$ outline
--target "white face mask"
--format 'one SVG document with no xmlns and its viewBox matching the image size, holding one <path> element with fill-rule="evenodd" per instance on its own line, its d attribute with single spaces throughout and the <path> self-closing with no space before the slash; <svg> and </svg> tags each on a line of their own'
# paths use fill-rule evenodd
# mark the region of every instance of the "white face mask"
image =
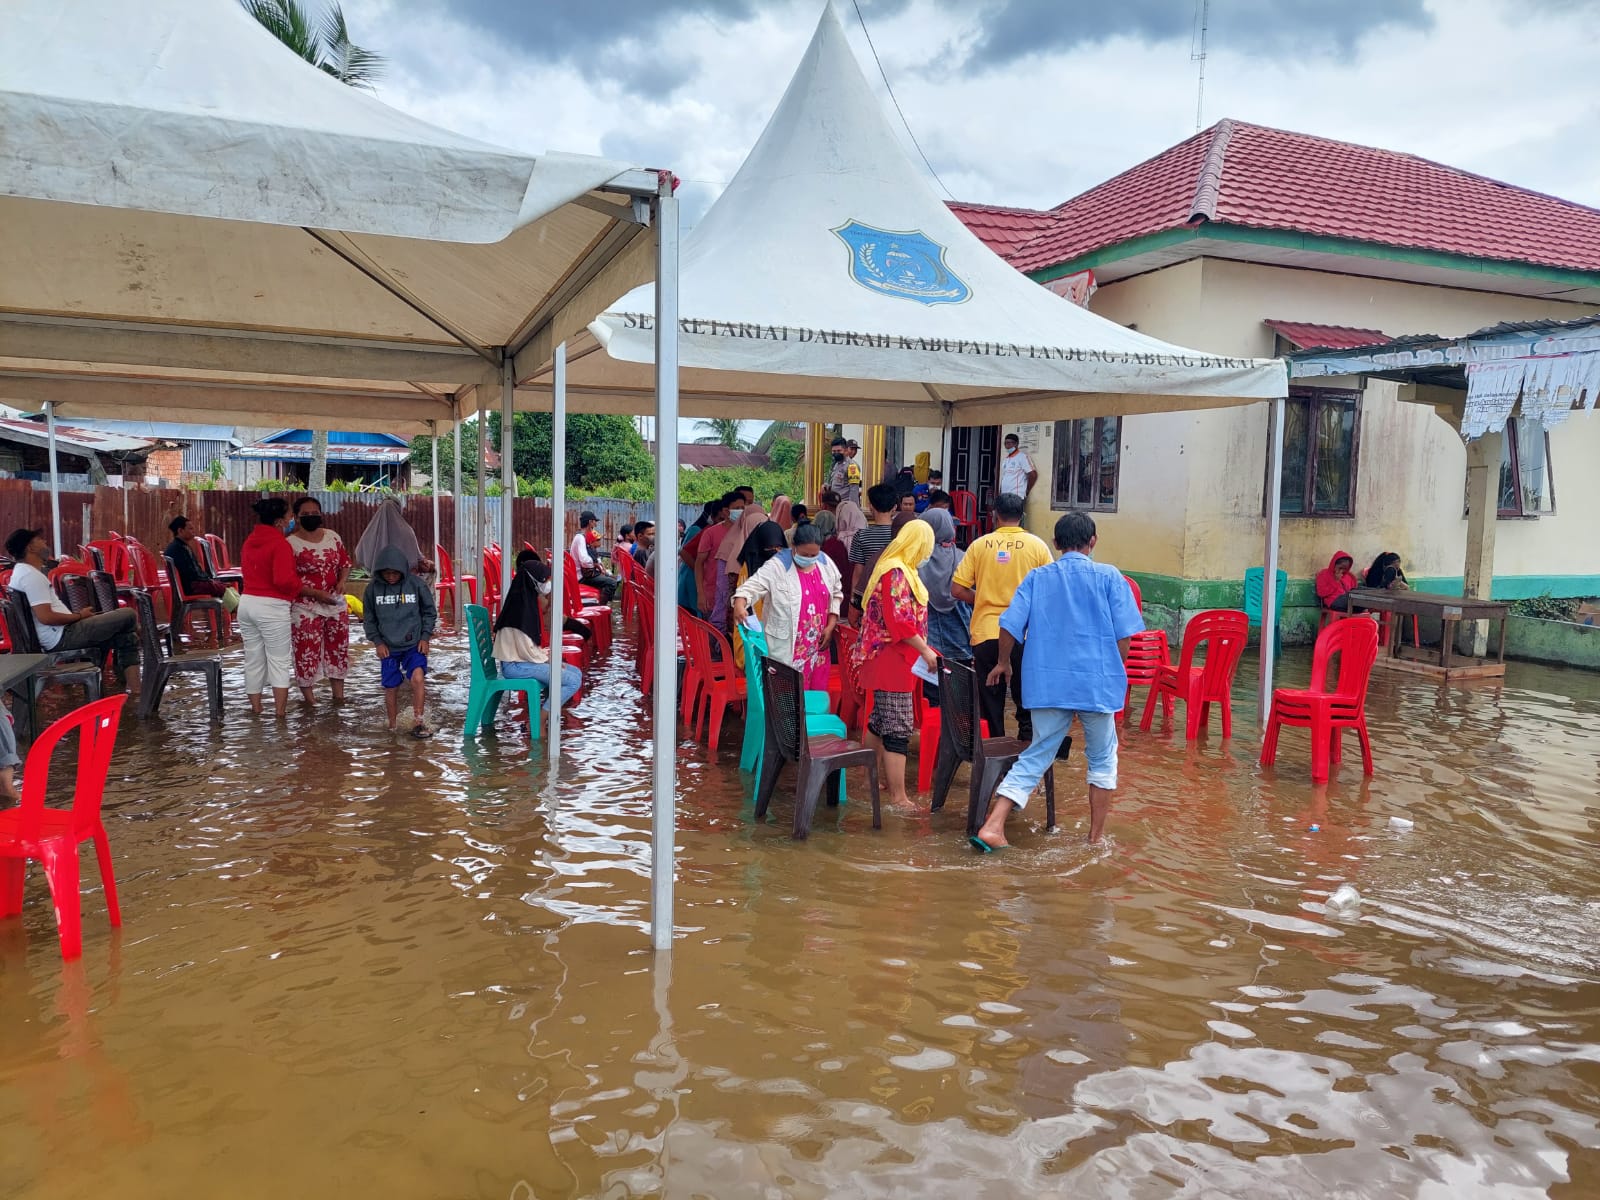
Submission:
<svg viewBox="0 0 1600 1200">
<path fill-rule="evenodd" d="M 744 509 L 729 510 L 728 516 L 730 523 L 736 523 L 742 518 Z"/>
<path fill-rule="evenodd" d="M 540 595 L 549 595 L 552 591 L 552 583 L 548 580 L 538 584 L 538 590 Z"/>
<path fill-rule="evenodd" d="M 795 553 L 792 558 L 794 565 L 800 569 L 806 569 L 815 567 L 820 560 L 820 555 L 807 556 Z"/>
</svg>

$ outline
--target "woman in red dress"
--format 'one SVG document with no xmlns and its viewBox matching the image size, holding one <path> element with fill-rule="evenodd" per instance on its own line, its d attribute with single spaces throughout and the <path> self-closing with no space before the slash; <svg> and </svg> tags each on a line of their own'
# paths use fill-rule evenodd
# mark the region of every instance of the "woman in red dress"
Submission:
<svg viewBox="0 0 1600 1200">
<path fill-rule="evenodd" d="M 349 615 L 345 592 L 353 561 L 339 535 L 324 525 L 319 501 L 306 495 L 294 503 L 295 528 L 288 540 L 301 582 L 301 593 L 290 609 L 295 683 L 301 690 L 307 704 L 314 703 L 314 687 L 320 680 L 329 679 L 334 703 L 342 703 L 349 660 Z"/>
<path fill-rule="evenodd" d="M 919 520 L 906 525 L 882 553 L 863 593 L 863 616 L 854 652 L 859 686 L 874 697 L 866 742 L 879 752 L 880 776 L 887 781 L 892 803 L 908 804 L 905 775 L 909 739 L 915 727 L 912 692 L 917 684 L 911 668 L 920 658 L 932 673 L 938 658 L 926 641 L 928 622 L 928 593 L 917 569 L 931 557 L 935 542 L 932 526 Z"/>
</svg>

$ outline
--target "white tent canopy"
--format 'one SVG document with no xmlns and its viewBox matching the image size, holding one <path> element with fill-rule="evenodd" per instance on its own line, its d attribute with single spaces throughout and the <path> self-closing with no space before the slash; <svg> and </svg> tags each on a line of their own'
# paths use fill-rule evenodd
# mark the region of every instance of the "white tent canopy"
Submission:
<svg viewBox="0 0 1600 1200">
<path fill-rule="evenodd" d="M 0 56 L 0 401 L 26 406 L 53 399 L 60 413 L 179 418 L 199 409 L 211 420 L 420 431 L 452 416 L 455 393 L 499 378 L 499 362 L 553 325 L 582 326 L 600 307 L 568 311 L 575 291 L 626 264 L 626 287 L 651 278 L 647 234 L 634 219 L 630 197 L 655 195 L 658 176 L 599 158 L 559 154 L 534 156 L 474 141 L 418 121 L 298 60 L 230 0 L 10 0 Z"/>
<path fill-rule="evenodd" d="M 684 244 L 679 328 L 682 408 L 685 415 L 831 419 L 911 425 L 972 424 L 1220 406 L 1258 401 L 1284 394 L 1284 367 L 1277 361 L 1217 357 L 1168 345 L 1090 313 L 1027 279 L 991 251 L 939 200 L 895 137 L 829 6 L 776 112 L 738 174 Z M 624 412 L 636 410 L 651 388 L 653 287 L 649 284 L 622 295 L 569 346 L 568 396 L 572 408 Z M 548 404 L 547 366 L 519 361 L 519 380 L 529 380 L 529 404 Z"/>
</svg>

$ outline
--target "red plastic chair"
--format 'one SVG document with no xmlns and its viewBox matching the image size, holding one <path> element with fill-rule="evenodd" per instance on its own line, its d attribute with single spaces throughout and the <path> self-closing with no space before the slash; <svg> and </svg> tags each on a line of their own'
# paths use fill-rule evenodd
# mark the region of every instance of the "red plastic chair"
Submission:
<svg viewBox="0 0 1600 1200">
<path fill-rule="evenodd" d="M 977 496 L 970 491 L 963 489 L 956 489 L 950 492 L 952 503 L 952 517 L 957 527 L 958 541 L 964 532 L 968 541 L 978 528 L 979 517 Z"/>
<path fill-rule="evenodd" d="M 482 556 L 483 571 L 481 576 L 482 586 L 483 605 L 490 613 L 491 621 L 497 618 L 501 602 L 501 568 L 498 548 L 492 546 L 484 549 Z"/>
<path fill-rule="evenodd" d="M 637 588 L 625 587 L 619 589 L 617 594 L 621 602 L 619 606 L 623 621 L 637 621 L 639 617 L 639 593 Z M 634 562 L 632 554 L 625 554 L 613 561 L 617 571 L 617 578 L 624 583 L 630 583 L 638 579 L 640 572 L 638 563 Z M 600 592 L 595 592 L 595 603 L 600 601 Z"/>
<path fill-rule="evenodd" d="M 217 572 L 235 573 L 235 568 L 225 542 L 220 535 L 213 533 L 207 533 L 202 536 L 212 550 L 215 562 L 215 568 Z"/>
<path fill-rule="evenodd" d="M 478 604 L 477 576 L 473 575 L 456 576 L 452 559 L 442 546 L 436 544 L 436 555 L 439 567 L 437 585 L 438 608 L 446 610 L 446 592 L 450 598 L 448 610 L 453 611 L 458 587 L 465 587 L 468 602 Z"/>
<path fill-rule="evenodd" d="M 642 579 L 637 579 L 630 586 L 637 592 L 637 610 L 639 617 L 636 664 L 641 692 L 648 699 L 652 694 L 654 663 L 655 599 L 653 591 Z"/>
<path fill-rule="evenodd" d="M 680 685 L 681 698 L 680 715 L 682 721 L 687 727 L 693 728 L 695 714 L 698 710 L 705 674 L 701 650 L 692 634 L 688 639 L 688 652 L 685 657 L 685 666 Z M 679 626 L 681 630 L 689 631 L 689 621 L 698 620 L 697 616 L 679 605 Z"/>
<path fill-rule="evenodd" d="M 131 559 L 121 536 L 114 535 L 108 538 L 90 541 L 85 548 L 89 550 L 98 552 L 103 563 L 103 569 L 111 575 L 119 587 L 133 586 Z"/>
<path fill-rule="evenodd" d="M 1132 577 L 1125 575 L 1123 577 L 1129 588 L 1133 596 L 1136 607 L 1142 614 L 1143 610 L 1142 597 L 1142 593 L 1139 585 Z"/>
<path fill-rule="evenodd" d="M 105 891 L 110 926 L 119 927 L 121 920 L 108 840 L 101 816 L 104 788 L 126 694 L 118 694 L 87 704 L 53 723 L 37 738 L 28 752 L 20 807 L 0 814 L 0 917 L 14 916 L 22 912 L 27 860 L 38 859 L 43 865 L 54 903 L 62 956 L 69 960 L 82 956 L 78 847 L 83 841 L 93 841 Z M 71 809 L 52 809 L 44 804 L 51 762 L 57 743 L 74 730 L 80 735 L 73 803 Z"/>
<path fill-rule="evenodd" d="M 699 660 L 699 693 L 694 708 L 694 733 L 697 740 L 702 736 L 702 730 L 709 724 L 708 748 L 713 758 L 718 750 L 722 725 L 728 707 L 745 705 L 747 694 L 746 681 L 734 658 L 731 644 L 721 632 L 709 623 L 692 616 L 683 618 L 690 645 L 690 661 Z"/>
<path fill-rule="evenodd" d="M 1365 701 L 1378 651 L 1378 630 L 1375 621 L 1338 621 L 1319 635 L 1315 646 L 1310 685 L 1305 689 L 1275 689 L 1260 758 L 1262 766 L 1275 763 L 1280 730 L 1285 725 L 1309 728 L 1311 744 L 1311 779 L 1316 783 L 1328 781 L 1331 762 L 1340 762 L 1342 729 L 1355 729 L 1362 748 L 1364 774 L 1371 776 L 1374 772 L 1365 714 Z M 1329 691 L 1327 682 L 1334 660 L 1338 659 L 1336 687 Z"/>
<path fill-rule="evenodd" d="M 1158 696 L 1162 701 L 1165 716 L 1170 720 L 1171 700 L 1182 700 L 1186 706 L 1186 740 L 1193 740 L 1208 723 L 1211 704 L 1220 704 L 1223 738 L 1231 737 L 1231 689 L 1233 677 L 1245 649 L 1248 633 L 1248 616 L 1239 610 L 1211 610 L 1193 617 L 1184 632 L 1180 663 L 1175 667 L 1164 661 L 1150 689 L 1140 727 L 1149 731 Z M 1195 658 L 1204 649 L 1204 665 L 1195 666 Z"/>
<path fill-rule="evenodd" d="M 1133 703 L 1133 694 L 1136 687 L 1147 686 L 1153 689 L 1162 667 L 1168 663 L 1169 648 L 1165 630 L 1145 630 L 1131 636 L 1125 665 L 1128 681 L 1124 707 L 1117 715 L 1117 720 L 1124 720 Z M 1172 713 L 1171 697 L 1165 697 L 1163 701 L 1165 718 L 1170 720 Z"/>
<path fill-rule="evenodd" d="M 612 637 L 613 610 L 610 605 L 584 602 L 576 562 L 570 554 L 564 552 L 562 557 L 565 569 L 563 599 L 567 618 L 577 621 L 590 629 L 597 652 L 609 649 Z"/>
</svg>

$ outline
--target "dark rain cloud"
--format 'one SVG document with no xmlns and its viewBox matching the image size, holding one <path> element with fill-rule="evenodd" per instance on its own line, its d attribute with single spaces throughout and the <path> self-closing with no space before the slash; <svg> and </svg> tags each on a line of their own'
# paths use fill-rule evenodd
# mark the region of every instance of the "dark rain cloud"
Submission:
<svg viewBox="0 0 1600 1200">
<path fill-rule="evenodd" d="M 511 48 L 542 61 L 569 63 L 591 78 L 609 78 L 639 96 L 665 96 L 689 81 L 698 66 L 692 43 L 659 41 L 660 30 L 687 13 L 731 24 L 751 18 L 767 7 L 766 0 L 431 0 L 434 5 Z M 936 0 L 945 10 L 972 19 L 978 34 L 960 59 L 944 56 L 943 64 L 977 70 L 1004 67 L 1032 53 L 1066 50 L 1123 36 L 1147 42 L 1189 40 L 1194 32 L 1195 0 Z M 1212 0 L 1210 24 L 1212 47 L 1255 54 L 1349 54 L 1362 34 L 1381 27 L 1426 28 L 1431 23 L 1422 0 Z M 886 21 L 904 10 L 912 0 L 860 0 L 867 18 Z M 881 54 L 898 58 L 886 31 L 874 30 Z M 855 20 L 850 0 L 838 0 L 836 8 L 847 23 Z"/>
</svg>

